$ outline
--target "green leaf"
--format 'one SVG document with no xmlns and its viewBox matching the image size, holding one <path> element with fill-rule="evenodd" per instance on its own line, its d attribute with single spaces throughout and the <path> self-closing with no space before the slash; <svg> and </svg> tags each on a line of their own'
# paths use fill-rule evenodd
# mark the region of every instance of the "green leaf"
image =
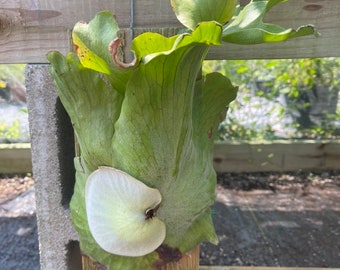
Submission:
<svg viewBox="0 0 340 270">
<path fill-rule="evenodd" d="M 109 75 L 108 79 L 112 83 L 113 87 L 123 94 L 127 81 L 130 77 L 131 71 L 130 69 L 124 69 L 116 65 L 110 52 L 109 47 L 110 43 L 118 38 L 118 34 L 119 29 L 113 14 L 108 11 L 102 11 L 97 14 L 89 23 L 79 22 L 76 24 L 72 32 L 72 37 L 76 50 L 78 56 L 82 65 L 87 68 L 97 71 L 104 74 Z"/>
<path fill-rule="evenodd" d="M 213 144 L 217 136 L 217 128 L 220 122 L 225 119 L 226 110 L 229 103 L 233 101 L 236 98 L 237 88 L 232 85 L 229 79 L 219 73 L 209 73 L 206 77 L 196 81 L 194 93 L 193 108 L 193 127 L 194 133 L 193 135 L 196 146 L 201 148 L 202 154 L 201 159 L 204 159 L 200 162 L 207 164 L 205 166 L 210 169 L 208 165 L 213 160 L 212 151 Z M 217 245 L 218 240 L 213 227 L 212 224 L 210 209 L 206 209 L 191 225 L 183 237 L 187 241 L 182 241 L 180 245 L 181 250 L 187 251 L 195 247 L 195 244 L 207 240 Z M 214 173 L 206 171 L 210 183 L 215 183 L 215 179 L 216 177 Z M 191 168 L 197 170 L 197 168 Z"/>
<path fill-rule="evenodd" d="M 85 204 L 85 185 L 89 174 L 85 172 L 89 171 L 79 158 L 75 158 L 76 178 L 76 182 L 72 199 L 70 204 L 72 221 L 79 235 L 80 241 L 80 248 L 83 253 L 91 257 L 96 262 L 100 261 L 101 264 L 105 265 L 107 270 L 119 270 L 150 269 L 152 264 L 158 259 L 158 254 L 154 252 L 145 256 L 137 257 L 127 257 L 115 255 L 107 252 L 102 249 L 93 238 L 88 225 Z"/>
<path fill-rule="evenodd" d="M 90 170 L 94 170 L 100 165 L 105 165 L 112 166 L 112 159 L 110 151 L 111 147 L 111 141 L 114 131 L 114 123 L 119 116 L 123 96 L 111 86 L 113 85 L 106 82 L 101 74 L 89 69 L 84 68 L 75 54 L 71 53 L 65 57 L 58 52 L 50 52 L 47 57 L 51 64 L 50 72 L 57 87 L 59 97 L 69 115 L 79 142 L 82 153 L 82 157 L 87 166 Z"/>
<path fill-rule="evenodd" d="M 74 27 L 72 34 L 72 38 L 75 45 L 77 53 L 83 66 L 106 74 L 110 74 L 110 66 L 113 67 L 113 60 L 108 48 L 111 41 L 117 38 L 117 33 L 119 28 L 114 18 L 113 14 L 107 11 L 104 11 L 97 14 L 88 24 L 84 22 L 78 22 Z"/>
<path fill-rule="evenodd" d="M 135 54 L 137 61 L 141 61 L 144 57 L 152 58 L 153 55 L 157 55 L 161 53 L 166 55 L 166 52 L 171 52 L 173 48 L 177 44 L 179 40 L 183 38 L 183 35 L 178 36 L 178 35 L 168 38 L 156 33 L 147 32 L 140 35 L 135 38 L 132 42 L 131 49 Z M 145 58 L 143 62 L 147 62 Z"/>
<path fill-rule="evenodd" d="M 221 44 L 221 36 L 222 28 L 215 22 L 202 22 L 198 28 L 190 34 L 183 34 L 167 38 L 159 34 L 155 33 L 149 33 L 149 32 L 142 34 L 134 39 L 131 47 L 134 52 L 136 56 L 138 61 L 142 60 L 145 64 L 150 61 L 154 58 L 161 55 L 170 55 L 173 51 L 178 49 L 189 44 L 195 44 L 216 45 L 216 46 Z"/>
<path fill-rule="evenodd" d="M 302 26 L 296 30 L 292 29 L 286 29 L 276 25 L 263 22 L 264 15 L 274 6 L 279 3 L 287 1 L 285 0 L 253 0 L 246 6 L 240 9 L 240 11 L 228 24 L 224 26 L 222 36 L 222 41 L 239 44 L 256 44 L 270 42 L 278 42 L 297 37 L 314 34 L 317 35 L 315 28 L 311 25 Z"/>
<path fill-rule="evenodd" d="M 211 209 L 207 209 L 199 218 L 197 218 L 190 228 L 187 231 L 183 237 L 186 240 L 181 243 L 181 250 L 191 250 L 196 246 L 192 244 L 195 243 L 200 243 L 200 242 L 208 240 L 213 244 L 217 245 L 218 243 L 218 239 L 213 226 L 211 226 L 212 222 L 212 214 L 210 210 Z"/>
<path fill-rule="evenodd" d="M 225 113 L 227 104 L 235 95 L 235 90 L 227 79 L 221 75 L 214 74 L 199 82 L 195 80 L 208 49 L 206 37 L 197 33 L 204 33 L 212 25 L 203 23 L 199 25 L 198 29 L 190 36 L 185 35 L 171 51 L 155 53 L 146 62 L 142 62 L 134 72 L 127 86 L 122 107 L 122 112 L 115 126 L 116 130 L 113 139 L 114 159 L 118 169 L 125 171 L 144 182 L 149 186 L 159 189 L 162 195 L 162 203 L 158 211 L 160 219 L 166 223 L 167 236 L 164 243 L 185 252 L 199 243 L 203 239 L 216 242 L 216 237 L 213 231 L 213 224 L 206 214 L 215 198 L 215 174 L 212 164 L 212 150 L 214 134 L 222 114 Z M 203 226 L 195 226 L 197 221 Z M 146 44 L 148 38 L 144 36 Z M 191 233 L 187 234 L 192 227 Z"/>
<path fill-rule="evenodd" d="M 226 106 L 236 98 L 238 88 L 233 86 L 230 80 L 226 77 L 219 73 L 215 72 L 213 73 L 207 74 L 205 78 L 196 82 L 195 93 L 195 106 L 193 109 L 194 114 L 194 119 L 197 120 L 196 125 L 196 129 L 202 133 L 207 132 L 208 136 L 216 139 L 217 132 L 217 127 L 219 123 L 224 120 L 226 112 L 227 107 Z"/>
<path fill-rule="evenodd" d="M 80 144 L 81 156 L 75 160 L 76 173 L 76 184 L 70 207 L 73 224 L 79 233 L 81 250 L 95 261 L 102 263 L 109 269 L 150 269 L 159 259 L 157 252 L 140 257 L 132 258 L 110 254 L 100 248 L 90 233 L 86 214 L 84 197 L 86 181 L 91 172 L 104 165 L 123 170 L 151 187 L 159 189 L 163 199 L 157 215 L 166 225 L 167 234 L 164 244 L 185 252 L 197 245 L 204 239 L 216 243 L 217 239 L 209 212 L 209 208 L 214 201 L 216 176 L 212 164 L 212 147 L 218 123 L 234 93 L 234 89 L 228 80 L 221 75 L 214 74 L 200 80 L 196 81 L 201 65 L 210 45 L 220 44 L 221 26 L 214 22 L 203 22 L 191 35 L 185 34 L 167 39 L 151 33 L 141 35 L 134 43 L 140 63 L 125 73 L 109 74 L 83 66 L 76 54 L 71 53 L 65 57 L 56 52 L 49 53 L 48 58 L 51 63 L 51 74 L 55 81 L 60 98 L 71 119 Z M 114 76 L 124 76 L 123 87 L 118 91 L 114 86 Z M 105 56 L 97 54 L 96 46 L 86 46 L 103 60 Z M 88 38 L 92 37 L 92 33 L 88 32 Z"/>
<path fill-rule="evenodd" d="M 236 0 L 179 0 L 171 0 L 171 4 L 176 15 L 178 20 L 184 25 L 190 29 L 195 29 L 199 23 L 206 21 L 215 21 L 223 25 L 232 18 L 236 7 Z"/>
<path fill-rule="evenodd" d="M 197 47 L 187 51 L 183 48 L 167 56 L 161 55 L 144 65 L 141 65 L 132 78 L 128 86 L 122 108 L 122 113 L 116 124 L 116 132 L 113 139 L 115 161 L 119 164 L 118 168 L 145 182 L 149 186 L 158 188 L 162 194 L 163 202 L 159 210 L 159 216 L 166 224 L 167 234 L 165 244 L 180 248 L 181 243 L 186 241 L 183 236 L 194 220 L 214 202 L 214 185 L 210 180 L 212 171 L 206 168 L 210 166 L 201 163 L 205 153 L 200 152 L 202 148 L 194 147 L 193 142 L 192 109 L 193 95 L 192 91 L 201 58 L 206 51 L 206 47 Z M 193 168 L 194 163 L 197 168 Z"/>
</svg>

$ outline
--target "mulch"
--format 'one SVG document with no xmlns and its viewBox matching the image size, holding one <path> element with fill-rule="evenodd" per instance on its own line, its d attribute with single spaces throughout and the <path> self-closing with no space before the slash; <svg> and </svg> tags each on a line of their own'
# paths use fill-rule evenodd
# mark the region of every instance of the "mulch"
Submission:
<svg viewBox="0 0 340 270">
<path fill-rule="evenodd" d="M 29 175 L 21 176 L 15 175 L 17 176 L 10 176 L 0 175 L 0 205 L 1 205 L 15 198 L 27 190 L 34 185 L 34 179 Z"/>
</svg>

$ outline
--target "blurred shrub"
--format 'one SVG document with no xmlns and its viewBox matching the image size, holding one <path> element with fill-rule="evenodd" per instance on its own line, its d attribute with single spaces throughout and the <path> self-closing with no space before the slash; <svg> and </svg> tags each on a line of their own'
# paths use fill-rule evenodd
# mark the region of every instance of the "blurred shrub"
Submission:
<svg viewBox="0 0 340 270">
<path fill-rule="evenodd" d="M 239 60 L 205 61 L 203 68 L 203 72 L 217 71 L 229 77 L 235 84 L 239 85 L 239 92 L 238 97 L 230 106 L 227 117 L 220 127 L 220 139 L 225 140 L 254 140 L 292 138 L 310 138 L 314 139 L 327 138 L 338 138 L 340 125 L 339 102 L 340 72 L 340 58 L 328 58 L 322 59 L 314 58 L 309 59 L 267 60 Z"/>
</svg>

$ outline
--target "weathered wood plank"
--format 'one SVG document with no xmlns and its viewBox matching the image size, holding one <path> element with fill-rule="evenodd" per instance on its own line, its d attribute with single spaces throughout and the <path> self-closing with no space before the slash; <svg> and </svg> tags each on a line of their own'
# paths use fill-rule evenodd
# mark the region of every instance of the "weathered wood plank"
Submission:
<svg viewBox="0 0 340 270">
<path fill-rule="evenodd" d="M 313 141 L 291 142 L 279 141 L 281 142 L 267 142 L 252 144 L 254 143 L 219 143 L 215 144 L 214 155 L 214 166 L 217 172 L 238 172 L 283 171 L 314 170 L 340 169 L 340 144 L 337 142 L 317 142 Z"/>
<path fill-rule="evenodd" d="M 10 174 L 17 173 L 25 173 L 32 172 L 31 157 L 31 153 L 30 144 L 0 144 L 0 173 Z"/>
<path fill-rule="evenodd" d="M 171 9 L 169 0 L 144 0 L 134 1 L 133 11 L 130 10 L 130 1 L 95 0 L 57 1 L 37 0 L 33 1 L 15 0 L 0 0 L 0 63 L 46 63 L 45 55 L 48 51 L 58 50 L 65 54 L 70 48 L 70 32 L 75 23 L 81 20 L 88 21 L 100 10 L 109 10 L 115 13 L 119 24 L 121 28 L 131 32 L 129 28 L 132 27 L 135 34 L 151 29 L 157 32 L 173 34 L 175 29 L 182 27 L 177 21 Z M 340 19 L 340 1 L 332 0 L 315 1 L 291 0 L 273 8 L 266 18 L 266 22 L 276 23 L 286 27 L 297 27 L 304 24 L 314 24 L 323 36 L 319 38 L 311 37 L 305 37 L 281 43 L 247 46 L 228 44 L 217 48 L 213 48 L 208 56 L 209 59 L 240 59 L 275 58 L 316 57 L 340 56 Z"/>
<path fill-rule="evenodd" d="M 47 63 L 45 56 L 48 51 L 58 50 L 66 54 L 70 49 L 70 32 L 76 22 L 81 20 L 86 21 L 90 20 L 98 11 L 104 10 L 117 11 L 117 20 L 121 21 L 126 24 L 129 20 L 129 1 L 95 0 L 60 1 L 53 1 L 37 0 L 33 1 L 15 0 L 0 0 L 0 63 Z"/>
<path fill-rule="evenodd" d="M 340 170 L 340 142 L 324 142 L 306 141 L 304 142 L 265 142 L 260 144 L 256 143 L 216 143 L 214 149 L 214 166 L 217 172 L 250 172 L 273 171 L 286 171 L 307 170 L 320 170 L 335 169 Z M 31 157 L 29 144 L 24 144 L 23 147 L 14 145 L 10 148 L 0 145 L 0 173 L 20 173 L 31 172 Z"/>
<path fill-rule="evenodd" d="M 247 46 L 240 46 L 229 44 L 219 47 L 212 51 L 208 57 L 212 59 L 220 59 L 220 55 L 226 55 L 228 59 L 257 59 L 262 58 L 266 59 L 277 58 L 293 58 L 316 57 L 340 57 L 340 49 L 338 45 L 340 41 L 340 20 L 338 19 L 340 15 L 340 1 L 332 0 L 323 0 L 307 1 L 299 0 L 293 1 L 292 0 L 276 6 L 266 15 L 265 22 L 272 22 L 288 28 L 290 27 L 295 29 L 302 25 L 309 24 L 314 24 L 322 36 L 316 38 L 312 36 L 298 38 L 284 42 L 272 44 L 266 44 Z"/>
<path fill-rule="evenodd" d="M 177 270 L 181 269 L 190 270 L 198 269 L 199 265 L 199 256 L 200 258 L 199 246 L 197 246 L 197 247 L 190 251 L 184 254 L 180 260 L 175 262 L 167 263 L 167 264 L 163 266 L 157 267 L 158 270 Z M 90 258 L 85 255 L 82 255 L 82 263 L 83 265 L 82 270 L 100 270 L 104 268 L 93 262 Z"/>
</svg>

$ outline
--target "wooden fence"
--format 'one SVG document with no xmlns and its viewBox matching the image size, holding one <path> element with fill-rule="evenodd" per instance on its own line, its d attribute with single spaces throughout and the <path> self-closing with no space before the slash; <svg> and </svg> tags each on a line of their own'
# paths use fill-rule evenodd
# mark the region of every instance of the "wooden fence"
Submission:
<svg viewBox="0 0 340 270">
<path fill-rule="evenodd" d="M 32 172 L 31 151 L 30 144 L 26 143 L 27 144 L 0 144 L 0 174 L 17 174 L 28 173 Z"/>
<path fill-rule="evenodd" d="M 279 171 L 284 172 L 302 170 L 340 170 L 340 145 L 338 141 L 309 141 L 283 141 L 244 143 L 219 143 L 215 144 L 214 155 L 214 166 L 217 172 L 252 172 Z"/>
<path fill-rule="evenodd" d="M 227 142 L 215 143 L 214 152 L 214 166 L 217 172 L 221 173 L 226 172 L 265 172 L 272 171 L 285 172 L 301 170 L 340 170 L 340 141 L 310 141 L 294 141 L 254 142 L 234 142 L 236 143 Z M 30 144 L 16 144 L 0 145 L 0 173 L 26 173 L 32 171 L 31 161 Z"/>
<path fill-rule="evenodd" d="M 57 0 L 53 1 L 43 0 L 20 1 L 16 0 L 0 1 L 0 63 L 47 63 L 45 56 L 48 51 L 57 50 L 65 53 L 70 50 L 70 32 L 75 23 L 80 20 L 89 21 L 99 10 L 109 10 L 115 13 L 120 27 L 126 31 L 127 44 L 132 36 L 148 30 L 171 35 L 181 26 L 177 21 L 170 6 L 170 0 L 132 0 L 128 1 L 108 0 L 81 0 L 67 1 Z M 305 37 L 281 43 L 247 46 L 228 44 L 212 49 L 207 58 L 212 59 L 249 59 L 272 58 L 291 58 L 340 56 L 340 4 L 339 0 L 291 0 L 274 7 L 265 18 L 266 22 L 276 23 L 285 27 L 292 27 L 296 28 L 304 24 L 314 24 L 321 34 L 321 38 Z"/>
</svg>

